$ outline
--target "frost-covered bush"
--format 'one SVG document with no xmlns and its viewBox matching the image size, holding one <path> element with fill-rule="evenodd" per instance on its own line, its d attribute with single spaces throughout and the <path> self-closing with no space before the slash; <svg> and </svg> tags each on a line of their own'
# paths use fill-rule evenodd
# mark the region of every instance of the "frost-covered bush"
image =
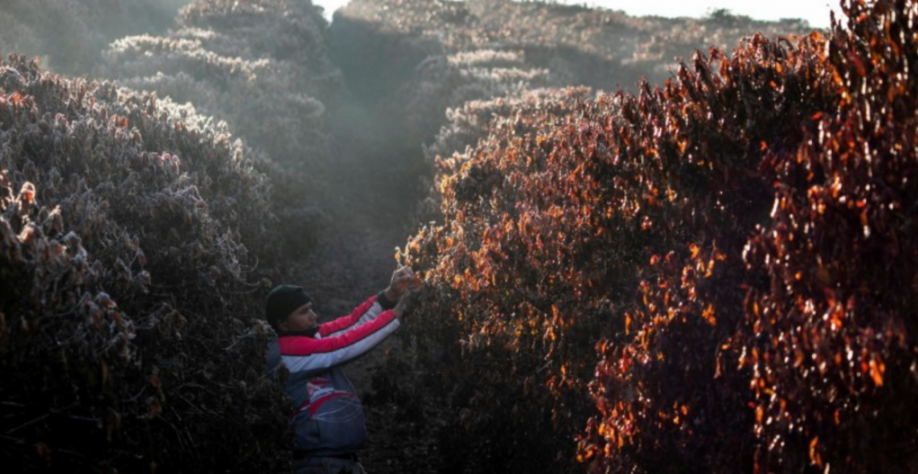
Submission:
<svg viewBox="0 0 918 474">
<path fill-rule="evenodd" d="M 527 66 L 521 52 L 510 51 L 478 50 L 446 56 L 431 56 L 417 66 L 415 79 L 400 90 L 400 95 L 404 95 L 408 127 L 417 134 L 411 138 L 413 143 L 429 143 L 446 119 L 445 111 L 461 106 L 470 101 L 516 96 L 527 90 L 548 84 L 548 71 Z"/>
<path fill-rule="evenodd" d="M 0 55 L 14 52 L 44 58 L 50 67 L 59 72 L 87 74 L 92 72 L 101 59 L 100 53 L 111 40 L 129 34 L 161 32 L 173 24 L 173 17 L 181 6 L 187 4 L 191 0 L 5 0 L 0 15 Z"/>
<path fill-rule="evenodd" d="M 473 100 L 464 103 L 460 106 L 446 109 L 447 124 L 442 127 L 431 145 L 425 148 L 426 157 L 432 165 L 438 158 L 443 159 L 456 155 L 459 160 L 464 162 L 470 159 L 469 152 L 474 148 L 478 141 L 487 137 L 494 126 L 500 126 L 502 122 L 509 122 L 519 129 L 518 134 L 522 135 L 529 131 L 533 124 L 517 119 L 517 116 L 524 116 L 535 110 L 550 110 L 557 113 L 569 106 L 572 101 L 589 99 L 594 95 L 589 88 L 578 87 L 563 89 L 553 89 L 549 88 L 533 89 L 508 97 L 500 97 L 487 100 Z M 436 170 L 442 169 L 437 165 Z"/>
<path fill-rule="evenodd" d="M 287 456 L 286 402 L 280 385 L 264 377 L 264 331 L 252 319 L 262 312 L 258 291 L 264 284 L 252 275 L 260 260 L 273 259 L 274 220 L 267 179 L 254 168 L 247 150 L 223 130 L 187 107 L 105 83 L 88 82 L 41 72 L 35 64 L 14 55 L 0 66 L 0 287 L 4 288 L 0 302 L 0 431 L 0 460 L 14 471 L 45 469 L 144 471 L 278 470 Z"/>
<path fill-rule="evenodd" d="M 439 193 L 439 189 L 431 184 L 442 180 L 444 170 L 452 169 L 473 159 L 472 153 L 477 147 L 479 141 L 487 139 L 493 130 L 507 126 L 512 126 L 517 134 L 521 136 L 534 131 L 534 123 L 524 119 L 537 111 L 544 110 L 559 114 L 577 100 L 587 100 L 594 96 L 592 91 L 585 87 L 557 89 L 548 88 L 528 90 L 508 97 L 499 97 L 488 100 L 472 100 L 446 110 L 447 123 L 443 125 L 430 145 L 424 147 L 425 160 L 433 174 L 423 175 L 424 188 L 431 191 L 419 209 L 419 221 L 424 222 L 437 219 Z M 448 160 L 454 164 L 450 166 L 443 165 Z"/>
<path fill-rule="evenodd" d="M 533 67 L 547 68 L 565 82 L 552 85 L 584 85 L 610 90 L 617 84 L 627 88 L 634 88 L 637 80 L 642 74 L 655 82 L 669 77 L 667 70 L 655 66 L 675 64 L 675 56 L 688 57 L 695 48 L 732 48 L 741 37 L 759 33 L 769 36 L 785 36 L 810 33 L 803 21 L 764 22 L 723 12 L 702 19 L 646 17 L 631 17 L 620 11 L 565 5 L 548 2 L 517 2 L 506 0 L 473 0 L 462 2 L 406 0 L 354 0 L 337 12 L 332 27 L 333 39 L 340 39 L 342 47 L 352 47 L 345 34 L 374 29 L 374 42 L 365 46 L 378 50 L 369 59 L 391 64 L 399 59 L 391 56 L 399 51 L 445 54 L 483 49 L 522 50 Z M 392 47 L 391 43 L 399 43 L 402 47 Z"/>
<path fill-rule="evenodd" d="M 328 104 L 335 105 L 341 86 L 341 74 L 329 60 L 324 36 L 327 24 L 318 9 L 308 1 L 264 0 L 241 2 L 226 0 L 204 0 L 183 8 L 178 16 L 178 29 L 165 36 L 132 36 L 114 42 L 105 53 L 105 74 L 132 88 L 151 91 L 180 103 L 191 101 L 200 112 L 225 122 L 232 133 L 266 154 L 267 160 L 260 160 L 258 166 L 270 176 L 275 186 L 277 209 L 300 214 L 318 205 L 323 193 L 322 180 L 316 178 L 331 159 L 328 133 L 325 126 Z M 287 229 L 301 237 L 308 233 L 309 219 L 289 219 L 302 225 Z"/>
<path fill-rule="evenodd" d="M 348 88 L 377 113 L 380 119 L 392 123 L 399 143 L 430 145 L 439 128 L 447 123 L 447 109 L 458 109 L 467 101 L 512 97 L 530 88 L 584 86 L 610 91 L 620 87 L 633 89 L 642 76 L 660 84 L 673 73 L 669 70 L 679 56 L 690 56 L 695 48 L 732 47 L 743 36 L 759 32 L 778 37 L 808 32 L 805 23 L 793 21 L 770 23 L 722 14 L 703 19 L 632 18 L 622 12 L 563 5 L 550 2 L 512 2 L 508 0 L 471 0 L 466 2 L 407 0 L 354 0 L 336 12 L 330 33 L 331 45 L 348 80 Z M 439 153 L 449 155 L 458 150 L 445 150 L 439 143 Z"/>
</svg>

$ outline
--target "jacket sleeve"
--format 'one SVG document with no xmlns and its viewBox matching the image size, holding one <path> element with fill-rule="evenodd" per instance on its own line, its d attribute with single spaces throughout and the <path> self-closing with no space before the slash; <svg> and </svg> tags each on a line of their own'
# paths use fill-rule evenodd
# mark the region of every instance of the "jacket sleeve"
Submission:
<svg viewBox="0 0 918 474">
<path fill-rule="evenodd" d="M 384 292 L 381 292 L 377 295 L 372 297 L 355 309 L 351 314 L 323 324 L 319 325 L 319 334 L 322 338 L 333 337 L 340 335 L 345 331 L 353 327 L 359 326 L 374 319 L 384 311 L 392 308 L 396 305 L 391 302 L 385 297 Z"/>
<path fill-rule="evenodd" d="M 399 321 L 391 310 L 386 310 L 379 314 L 370 321 L 342 332 L 338 335 L 320 338 L 300 337 L 287 337 L 279 338 L 278 342 L 284 365 L 293 373 L 298 372 L 321 372 L 354 359 L 370 350 L 395 331 L 400 325 Z"/>
<path fill-rule="evenodd" d="M 266 356 L 268 371 L 272 376 L 276 376 L 276 372 L 282 363 L 281 353 L 276 339 L 271 339 L 268 344 Z"/>
</svg>

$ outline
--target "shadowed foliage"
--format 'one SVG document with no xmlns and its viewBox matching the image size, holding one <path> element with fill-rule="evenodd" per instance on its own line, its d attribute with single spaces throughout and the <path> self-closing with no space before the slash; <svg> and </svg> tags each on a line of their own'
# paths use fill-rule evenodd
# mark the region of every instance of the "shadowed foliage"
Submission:
<svg viewBox="0 0 918 474">
<path fill-rule="evenodd" d="M 249 278 L 261 255 L 270 255 L 273 238 L 270 187 L 264 175 L 254 170 L 244 148 L 189 108 L 103 83 L 72 80 L 40 71 L 35 64 L 16 56 L 0 64 L 0 276 L 5 289 L 0 304 L 0 360 L 3 433 L 0 456 L 14 470 L 54 469 L 147 471 L 151 470 L 276 469 L 287 461 L 278 447 L 287 446 L 286 402 L 278 382 L 265 378 L 263 355 L 266 333 L 250 316 L 259 312 L 258 282 Z"/>
</svg>

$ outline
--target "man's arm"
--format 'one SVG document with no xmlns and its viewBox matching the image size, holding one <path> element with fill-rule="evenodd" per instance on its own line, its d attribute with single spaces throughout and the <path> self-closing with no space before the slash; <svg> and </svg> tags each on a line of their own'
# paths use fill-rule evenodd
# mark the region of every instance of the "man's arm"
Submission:
<svg viewBox="0 0 918 474">
<path fill-rule="evenodd" d="M 414 272 L 407 266 L 398 269 L 394 272 L 388 287 L 356 308 L 351 314 L 323 324 L 319 328 L 319 333 L 322 338 L 337 336 L 350 328 L 362 325 L 374 319 L 383 311 L 393 309 L 407 291 L 409 282 L 414 278 Z"/>
<path fill-rule="evenodd" d="M 389 301 L 384 295 L 384 291 L 379 294 L 372 297 L 358 307 L 349 315 L 341 317 L 329 322 L 324 323 L 319 326 L 319 334 L 322 338 L 333 337 L 340 335 L 345 331 L 353 327 L 359 326 L 374 319 L 384 311 L 394 308 L 396 303 Z"/>
<path fill-rule="evenodd" d="M 370 321 L 336 336 L 318 339 L 306 337 L 283 337 L 278 339 L 283 363 L 292 372 L 322 372 L 335 366 L 349 361 L 365 353 L 377 345 L 399 327 L 400 323 L 394 311 L 386 310 Z"/>
</svg>

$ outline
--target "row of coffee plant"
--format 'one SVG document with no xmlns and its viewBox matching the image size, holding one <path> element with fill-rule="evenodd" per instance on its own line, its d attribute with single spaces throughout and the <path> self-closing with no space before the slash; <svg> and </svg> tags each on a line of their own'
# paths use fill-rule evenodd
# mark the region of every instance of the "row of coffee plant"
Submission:
<svg viewBox="0 0 918 474">
<path fill-rule="evenodd" d="M 199 113 L 227 123 L 230 131 L 267 156 L 256 163 L 258 169 L 268 174 L 275 186 L 275 210 L 287 218 L 286 230 L 293 240 L 300 241 L 315 227 L 315 211 L 320 210 L 324 189 L 321 174 L 331 160 L 330 142 L 325 123 L 328 107 L 333 106 L 342 86 L 340 73 L 328 57 L 325 37 L 327 24 L 319 10 L 308 1 L 274 0 L 239 2 L 232 0 L 202 0 L 184 7 L 176 18 L 176 29 L 163 36 L 130 36 L 114 42 L 104 53 L 103 75 L 134 89 L 156 92 L 159 97 L 169 97 L 180 103 L 192 102 Z"/>
<path fill-rule="evenodd" d="M 127 34 L 158 33 L 169 28 L 177 11 L 191 0 L 5 0 L 0 18 L 0 55 L 15 53 L 41 57 L 45 65 L 51 67 L 58 72 L 73 74 L 91 74 L 101 58 L 101 52 L 110 42 Z"/>
<path fill-rule="evenodd" d="M 0 459 L 9 470 L 148 471 L 279 470 L 288 460 L 287 404 L 277 383 L 264 377 L 265 330 L 250 318 L 260 313 L 261 280 L 253 276 L 260 260 L 271 259 L 277 233 L 267 177 L 256 170 L 248 151 L 223 128 L 195 114 L 193 108 L 114 86 L 42 72 L 35 63 L 16 55 L 0 63 L 0 324 Z"/>
<path fill-rule="evenodd" d="M 688 57 L 696 47 L 732 47 L 742 37 L 758 31 L 773 37 L 809 32 L 801 21 L 763 22 L 722 13 L 703 19 L 635 18 L 618 11 L 545 2 L 518 2 L 507 0 L 473 0 L 464 2 L 405 0 L 354 0 L 337 12 L 331 27 L 331 42 L 352 90 L 371 101 L 394 95 L 401 97 L 391 114 L 405 116 L 410 138 L 420 137 L 425 144 L 431 142 L 439 126 L 446 122 L 445 111 L 474 99 L 488 99 L 510 95 L 513 89 L 548 86 L 560 87 L 584 85 L 598 89 L 633 88 L 643 75 L 657 84 L 668 78 L 678 56 Z"/>
<path fill-rule="evenodd" d="M 912 205 L 916 198 L 916 48 L 918 9 L 911 1 L 883 0 L 873 3 L 843 1 L 846 18 L 825 35 L 815 33 L 793 41 L 756 35 L 728 54 L 716 49 L 698 53 L 659 88 L 643 83 L 638 94 L 600 94 L 584 100 L 576 91 L 555 91 L 501 111 L 484 127 L 488 134 L 463 153 L 440 159 L 436 188 L 440 217 L 411 239 L 398 258 L 424 272 L 428 288 L 420 297 L 409 329 L 420 352 L 417 362 L 429 382 L 426 394 L 443 402 L 452 414 L 441 434 L 453 451 L 448 460 L 456 470 L 718 471 L 840 470 L 907 472 L 916 468 L 916 411 L 910 402 L 918 393 L 918 343 L 914 331 L 917 240 Z M 448 135 L 463 142 L 483 127 L 470 109 Z"/>
</svg>

